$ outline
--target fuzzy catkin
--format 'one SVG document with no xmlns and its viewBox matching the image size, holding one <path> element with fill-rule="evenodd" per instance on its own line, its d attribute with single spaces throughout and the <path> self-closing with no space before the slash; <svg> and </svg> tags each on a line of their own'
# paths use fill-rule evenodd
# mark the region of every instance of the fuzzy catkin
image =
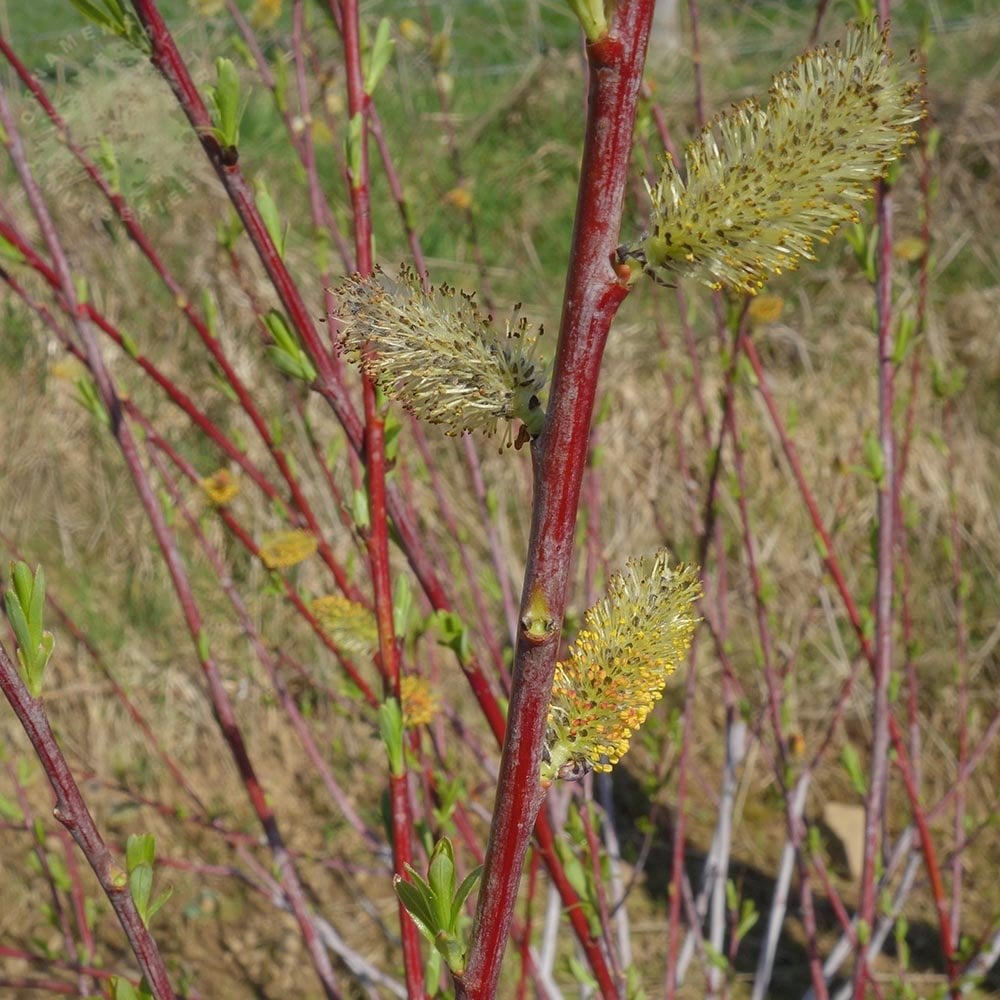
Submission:
<svg viewBox="0 0 1000 1000">
<path fill-rule="evenodd" d="M 605 598 L 589 609 L 567 659 L 557 664 L 549 709 L 545 760 L 542 766 L 542 783 L 563 777 L 575 777 L 589 770 L 610 771 L 628 749 L 632 737 L 662 695 L 667 679 L 687 653 L 697 622 L 693 607 L 701 592 L 697 574 L 691 567 L 670 567 L 667 553 L 662 551 L 650 558 L 630 560 L 623 571 L 610 579 Z"/>
<path fill-rule="evenodd" d="M 540 429 L 542 413 L 539 398 L 547 377 L 545 366 L 533 355 L 537 338 L 516 306 L 502 331 L 494 327 L 492 317 L 483 313 L 472 295 L 443 285 L 424 290 L 414 272 L 404 267 L 394 282 L 380 271 L 369 277 L 347 276 L 333 292 L 339 303 L 336 316 L 341 328 L 341 346 L 350 359 L 358 363 L 389 397 L 397 399 L 419 419 L 444 426 L 450 435 L 474 430 L 492 436 L 502 421 L 522 420 L 533 437 Z"/>
<path fill-rule="evenodd" d="M 843 222 L 858 221 L 858 208 L 872 195 L 872 184 L 916 137 L 912 126 L 922 115 L 914 83 L 900 80 L 889 58 L 885 35 L 873 22 L 850 30 L 843 45 L 824 46 L 806 53 L 772 82 L 766 107 L 751 98 L 717 119 L 685 148 L 685 180 L 668 155 L 658 182 L 647 189 L 652 203 L 650 232 L 638 245 L 622 247 L 622 258 L 634 258 L 657 277 L 690 276 L 712 287 L 755 294 L 771 276 L 796 267 L 801 258 L 813 258 L 815 243 L 826 242 Z"/>
</svg>

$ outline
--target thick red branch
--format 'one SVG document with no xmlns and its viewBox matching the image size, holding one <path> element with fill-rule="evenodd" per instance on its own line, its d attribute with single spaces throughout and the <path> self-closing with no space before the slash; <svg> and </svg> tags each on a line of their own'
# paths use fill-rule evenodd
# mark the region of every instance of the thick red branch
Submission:
<svg viewBox="0 0 1000 1000">
<path fill-rule="evenodd" d="M 489 842 L 466 970 L 458 986 L 458 997 L 483 998 L 494 997 L 532 827 L 544 796 L 539 775 L 555 659 L 565 606 L 579 498 L 601 362 L 610 325 L 628 290 L 613 271 L 611 261 L 618 239 L 636 108 L 653 5 L 652 0 L 621 2 L 608 35 L 588 47 L 590 86 L 587 125 L 575 224 L 547 418 L 537 455 L 532 529 L 521 604 L 522 626 L 518 639 L 508 721 Z M 594 970 L 604 997 L 618 996 L 618 989 L 605 962 Z"/>
</svg>

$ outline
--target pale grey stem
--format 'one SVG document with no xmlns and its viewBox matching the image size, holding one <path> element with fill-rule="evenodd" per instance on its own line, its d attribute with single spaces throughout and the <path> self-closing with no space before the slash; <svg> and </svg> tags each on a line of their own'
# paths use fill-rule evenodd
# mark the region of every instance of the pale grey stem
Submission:
<svg viewBox="0 0 1000 1000">
<path fill-rule="evenodd" d="M 562 901 L 557 889 L 550 883 L 546 895 L 546 901 L 539 953 L 539 973 L 544 977 L 551 977 L 556 959 L 560 929 L 562 909 Z"/>
<path fill-rule="evenodd" d="M 530 947 L 530 954 L 535 967 L 535 972 L 533 980 L 533 986 L 536 992 L 537 1000 L 564 1000 L 564 994 L 555 981 L 550 971 L 541 969 L 539 955 L 536 948 Z"/>
<path fill-rule="evenodd" d="M 726 926 L 726 885 L 731 851 L 733 810 L 737 787 L 737 771 L 745 757 L 746 747 L 747 725 L 742 718 L 732 717 L 728 727 L 726 757 L 717 827 L 719 845 L 717 863 L 711 875 L 711 896 L 709 942 L 715 953 L 721 955 L 723 951 Z M 709 968 L 709 982 L 710 996 L 714 996 L 723 984 L 723 971 L 714 965 Z"/>
<path fill-rule="evenodd" d="M 769 913 L 767 930 L 756 970 L 751 1000 L 764 1000 L 773 972 L 774 960 L 787 908 L 789 890 L 797 848 L 789 835 L 784 847 L 775 886 L 773 901 Z M 810 772 L 804 772 L 798 780 L 789 801 L 789 829 L 794 830 L 802 820 L 807 793 L 811 779 Z"/>
<path fill-rule="evenodd" d="M 317 932 L 325 947 L 331 952 L 337 955 L 349 971 L 357 984 L 369 989 L 375 985 L 404 1000 L 408 996 L 405 983 L 398 981 L 370 963 L 355 951 L 349 947 L 333 926 L 321 917 L 313 914 L 313 922 Z"/>
<path fill-rule="evenodd" d="M 701 880 L 701 888 L 694 904 L 697 920 L 690 925 L 677 958 L 676 979 L 678 986 L 682 985 L 688 967 L 698 944 L 704 942 L 701 927 L 708 910 L 709 890 L 712 884 L 712 873 L 716 867 L 720 849 L 719 842 L 719 829 L 717 824 L 706 857 Z"/>
<path fill-rule="evenodd" d="M 961 988 L 963 993 L 969 993 L 974 989 L 978 980 L 985 976 L 1000 959 L 1000 930 L 996 930 L 988 945 L 970 963 L 963 977 Z"/>
<path fill-rule="evenodd" d="M 855 946 L 847 934 L 843 933 L 829 954 L 823 966 L 824 979 L 828 984 L 845 961 L 853 954 Z M 887 864 L 879 889 L 892 877 L 902 860 L 912 849 L 915 827 L 910 826 L 905 829 L 897 840 Z M 912 878 L 909 865 L 899 889 L 907 885 L 907 894 L 912 887 Z M 803 1000 L 816 1000 L 815 991 L 811 986 L 803 996 Z M 905 896 L 898 889 L 893 903 L 897 901 L 900 907 L 905 900 Z M 910 866 L 917 860 L 914 855 L 910 855 Z"/>
<path fill-rule="evenodd" d="M 557 955 L 562 915 L 562 899 L 554 885 L 550 881 L 547 892 L 538 961 L 539 974 L 544 978 L 551 979 Z M 559 787 L 557 782 L 550 791 L 549 796 L 551 826 L 557 835 L 564 827 L 569 805 L 570 789 Z"/>
<path fill-rule="evenodd" d="M 732 825 L 738 784 L 736 774 L 747 753 L 747 728 L 743 719 L 737 719 L 729 727 L 727 746 L 717 822 L 703 870 L 701 888 L 695 901 L 695 909 L 700 921 L 707 915 L 710 897 L 712 904 L 710 944 L 718 953 L 722 952 L 725 930 L 725 888 L 731 851 Z M 688 966 L 695 951 L 696 935 L 694 928 L 689 928 L 678 957 L 676 974 L 678 986 L 682 983 Z M 709 973 L 711 990 L 717 990 L 721 984 L 720 971 L 714 968 Z"/>
<path fill-rule="evenodd" d="M 612 907 L 620 962 L 623 968 L 628 969 L 632 964 L 631 938 L 628 913 L 625 903 L 626 890 L 621 870 L 621 851 L 616 829 L 611 777 L 607 775 L 598 775 L 595 782 L 599 801 L 604 813 L 604 820 L 602 826 L 605 848 L 609 863 L 610 896 L 613 901 Z"/>
<path fill-rule="evenodd" d="M 881 951 L 885 941 L 893 927 L 905 901 L 911 890 L 921 863 L 921 857 L 915 853 L 911 853 L 899 887 L 894 895 L 890 912 L 881 917 L 866 952 L 866 962 L 871 962 Z M 847 1000 L 853 990 L 853 984 L 849 982 L 843 985 L 834 996 L 834 1000 Z"/>
</svg>

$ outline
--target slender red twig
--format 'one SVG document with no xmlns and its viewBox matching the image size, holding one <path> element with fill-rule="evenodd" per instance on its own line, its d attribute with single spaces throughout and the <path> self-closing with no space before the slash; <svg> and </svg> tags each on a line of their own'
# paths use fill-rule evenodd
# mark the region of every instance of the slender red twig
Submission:
<svg viewBox="0 0 1000 1000">
<path fill-rule="evenodd" d="M 7 147 L 42 235 L 51 254 L 62 297 L 70 310 L 82 351 L 108 417 L 110 427 L 157 540 L 202 666 L 219 726 L 228 743 L 254 809 L 258 815 L 283 876 L 285 890 L 325 992 L 331 997 L 338 996 L 328 955 L 316 936 L 308 911 L 303 888 L 279 832 L 278 825 L 253 766 L 215 662 L 203 643 L 202 620 L 174 537 L 142 465 L 136 440 L 123 412 L 122 400 L 105 363 L 85 310 L 78 303 L 68 259 L 44 199 L 28 164 L 4 91 L 0 85 L 0 117 L 5 127 Z"/>
<path fill-rule="evenodd" d="M 90 864 L 124 931 L 139 965 L 157 1000 L 173 1000 L 175 995 L 163 960 L 155 941 L 142 920 L 130 893 L 127 874 L 112 856 L 97 827 L 51 729 L 42 700 L 29 693 L 5 648 L 0 644 L 0 689 L 17 716 L 37 755 L 56 798 L 53 814 L 68 830 Z"/>
<path fill-rule="evenodd" d="M 365 460 L 369 515 L 365 538 L 374 590 L 381 662 L 387 694 L 400 704 L 401 657 L 395 634 L 389 558 L 389 521 L 386 492 L 385 419 L 372 380 L 364 373 L 363 384 Z M 370 95 L 365 91 L 362 64 L 358 0 L 341 0 L 340 7 L 349 115 L 360 126 L 352 132 L 356 146 L 349 172 L 350 195 L 353 210 L 354 242 L 357 272 L 366 276 L 373 273 L 370 182 L 368 154 L 368 116 L 371 105 Z M 413 862 L 413 807 L 410 799 L 408 770 L 404 760 L 401 774 L 391 770 L 389 776 L 394 865 L 397 878 L 408 878 L 406 867 Z M 397 903 L 402 941 L 403 961 L 410 1000 L 422 1000 L 425 990 L 419 930 L 400 898 Z"/>
</svg>

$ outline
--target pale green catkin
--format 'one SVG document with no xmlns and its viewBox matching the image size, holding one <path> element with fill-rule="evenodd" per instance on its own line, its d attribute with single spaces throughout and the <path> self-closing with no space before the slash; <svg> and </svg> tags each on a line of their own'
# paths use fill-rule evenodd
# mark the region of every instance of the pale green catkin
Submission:
<svg viewBox="0 0 1000 1000">
<path fill-rule="evenodd" d="M 546 368 L 534 355 L 537 338 L 516 307 L 501 331 L 494 326 L 492 318 L 481 311 L 473 296 L 442 285 L 424 291 L 415 273 L 404 267 L 395 282 L 380 271 L 370 277 L 348 276 L 333 291 L 339 304 L 337 310 L 342 347 L 370 376 L 389 397 L 398 400 L 419 419 L 444 426 L 450 435 L 477 430 L 489 436 L 496 433 L 500 421 L 522 420 L 533 437 L 540 429 L 543 412 L 538 398 L 546 382 Z"/>
<path fill-rule="evenodd" d="M 658 182 L 648 190 L 652 205 L 650 232 L 636 245 L 621 248 L 622 259 L 633 259 L 662 280 L 688 275 L 714 288 L 726 287 L 754 295 L 771 276 L 796 267 L 801 257 L 812 258 L 815 242 L 826 242 L 842 223 L 858 220 L 858 207 L 871 196 L 873 183 L 916 137 L 912 125 L 922 116 L 915 83 L 900 80 L 888 54 L 885 35 L 873 22 L 850 30 L 844 43 L 817 48 L 799 57 L 790 69 L 773 80 L 766 108 L 750 98 L 716 120 L 685 148 L 685 180 L 668 155 Z"/>
</svg>

